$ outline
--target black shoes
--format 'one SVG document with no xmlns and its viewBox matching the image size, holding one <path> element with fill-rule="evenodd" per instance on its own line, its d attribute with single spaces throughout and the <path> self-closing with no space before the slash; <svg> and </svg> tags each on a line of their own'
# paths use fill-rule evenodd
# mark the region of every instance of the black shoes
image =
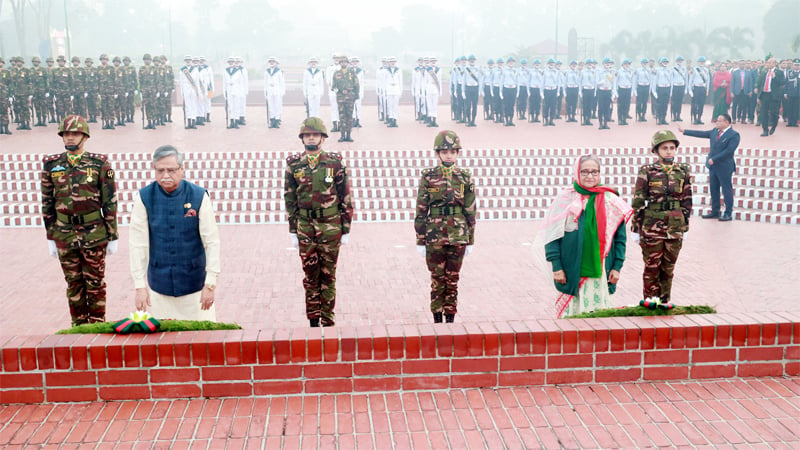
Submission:
<svg viewBox="0 0 800 450">
<path fill-rule="evenodd" d="M 313 319 L 309 319 L 310 327 L 320 327 L 320 320 L 319 318 L 315 318 Z"/>
<path fill-rule="evenodd" d="M 732 216 L 728 214 L 722 214 L 724 215 L 720 216 L 718 220 L 721 222 L 733 221 L 732 220 Z"/>
<path fill-rule="evenodd" d="M 441 312 L 435 312 L 434 311 L 433 316 L 434 323 L 443 323 L 443 313 Z"/>
<path fill-rule="evenodd" d="M 701 217 L 704 219 L 710 219 L 719 218 L 720 216 L 718 212 L 710 212 L 712 213 L 703 214 Z"/>
<path fill-rule="evenodd" d="M 443 317 L 445 323 L 454 323 L 455 314 L 443 314 L 443 312 L 435 312 L 434 311 L 433 316 L 434 323 L 443 323 Z"/>
<path fill-rule="evenodd" d="M 454 320 L 455 314 L 445 314 L 445 322 L 448 323 L 454 323 Z"/>
</svg>

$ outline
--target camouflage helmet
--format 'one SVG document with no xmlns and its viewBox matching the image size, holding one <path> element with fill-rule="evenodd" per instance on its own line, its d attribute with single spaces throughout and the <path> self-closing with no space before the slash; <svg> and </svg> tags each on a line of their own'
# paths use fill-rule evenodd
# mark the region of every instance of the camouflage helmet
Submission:
<svg viewBox="0 0 800 450">
<path fill-rule="evenodd" d="M 71 59 L 72 62 L 76 62 L 80 63 L 80 58 L 77 56 L 73 56 Z"/>
<path fill-rule="evenodd" d="M 299 138 L 302 139 L 303 135 L 309 133 L 320 133 L 323 137 L 328 138 L 327 130 L 324 123 L 322 119 L 317 117 L 309 117 L 302 122 L 298 135 Z"/>
<path fill-rule="evenodd" d="M 114 58 L 113 56 L 112 63 L 115 62 L 121 62 L 121 58 L 119 56 L 115 56 Z"/>
<path fill-rule="evenodd" d="M 143 56 L 143 61 L 152 60 L 152 58 L 150 54 L 149 53 L 145 53 Z"/>
<path fill-rule="evenodd" d="M 105 59 L 106 60 L 108 59 L 108 55 L 104 53 L 100 54 L 100 55 L 98 59 L 101 60 Z"/>
<path fill-rule="evenodd" d="M 85 61 L 85 64 L 93 63 L 93 59 L 90 57 L 86 57 L 84 63 Z"/>
<path fill-rule="evenodd" d="M 434 140 L 434 151 L 446 150 L 451 149 L 460 150 L 461 148 L 460 140 L 458 136 L 454 131 L 448 130 L 441 130 L 436 136 Z"/>
<path fill-rule="evenodd" d="M 131 62 L 131 61 L 130 57 L 126 56 L 124 56 L 122 60 L 124 62 Z"/>
<path fill-rule="evenodd" d="M 87 138 L 90 137 L 90 133 L 88 124 L 84 118 L 79 115 L 69 115 L 64 118 L 59 125 L 58 131 L 58 135 L 62 137 L 65 132 L 80 132 L 84 134 Z"/>
<path fill-rule="evenodd" d="M 55 61 L 53 57 L 47 57 L 46 60 L 46 62 L 53 62 Z"/>
<path fill-rule="evenodd" d="M 41 60 L 40 57 L 36 56 L 34 56 L 31 61 L 33 62 L 31 63 L 35 63 L 39 62 L 40 64 Z"/>
<path fill-rule="evenodd" d="M 66 62 L 66 59 L 64 55 L 60 55 L 57 57 L 57 61 L 59 62 L 64 61 L 62 62 Z"/>
<path fill-rule="evenodd" d="M 672 141 L 675 143 L 676 147 L 679 145 L 679 141 L 671 130 L 659 130 L 653 135 L 651 143 L 651 152 L 656 153 L 658 146 L 665 142 Z"/>
</svg>

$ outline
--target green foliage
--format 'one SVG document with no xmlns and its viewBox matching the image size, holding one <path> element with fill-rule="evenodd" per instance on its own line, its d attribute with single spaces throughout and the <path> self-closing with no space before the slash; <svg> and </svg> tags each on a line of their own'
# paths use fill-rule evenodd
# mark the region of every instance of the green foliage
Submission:
<svg viewBox="0 0 800 450">
<path fill-rule="evenodd" d="M 633 316 L 666 316 L 692 314 L 716 314 L 715 308 L 703 305 L 677 306 L 670 310 L 656 309 L 649 309 L 638 305 L 628 307 L 604 309 L 575 315 L 566 317 L 567 319 L 582 318 L 626 317 Z"/>
<path fill-rule="evenodd" d="M 193 331 L 218 330 L 231 330 L 242 329 L 238 324 L 223 323 L 207 321 L 173 320 L 163 320 L 159 329 L 160 332 Z M 113 326 L 113 322 L 100 322 L 102 323 L 85 324 L 58 331 L 56 334 L 91 334 L 114 333 Z"/>
<path fill-rule="evenodd" d="M 796 0 L 777 0 L 763 17 L 764 40 L 762 47 L 764 54 L 770 52 L 779 59 L 785 57 L 790 50 L 797 32 L 798 18 L 800 18 L 800 3 Z"/>
</svg>

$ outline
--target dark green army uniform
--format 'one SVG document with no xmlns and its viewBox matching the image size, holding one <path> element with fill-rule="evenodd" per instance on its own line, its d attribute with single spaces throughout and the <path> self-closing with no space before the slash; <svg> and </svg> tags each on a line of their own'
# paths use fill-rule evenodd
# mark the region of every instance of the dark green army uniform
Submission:
<svg viewBox="0 0 800 450">
<path fill-rule="evenodd" d="M 148 124 L 147 128 L 154 128 L 153 123 L 157 117 L 157 109 L 156 100 L 158 80 L 158 70 L 151 62 L 151 57 L 148 53 L 143 56 L 144 65 L 140 67 L 138 75 L 142 97 L 143 120 L 148 120 Z"/>
<path fill-rule="evenodd" d="M 683 234 L 688 231 L 692 207 L 692 178 L 689 164 L 681 163 L 665 164 L 660 161 L 642 166 L 639 170 L 632 202 L 632 206 L 635 212 L 632 222 L 632 232 L 640 234 L 640 245 L 644 258 L 643 289 L 644 300 L 655 296 L 665 303 L 671 300 L 671 290 L 674 268 L 682 246 Z M 656 146 L 669 140 L 679 143 L 670 131 L 659 131 L 654 138 L 654 144 L 658 139 L 662 139 Z"/>
<path fill-rule="evenodd" d="M 107 56 L 101 54 L 101 60 L 105 57 L 106 64 L 102 65 L 98 69 L 98 89 L 101 100 L 101 117 L 103 124 L 103 129 L 114 129 L 115 111 L 114 97 L 116 93 L 116 70 L 112 66 L 107 64 Z"/>
<path fill-rule="evenodd" d="M 73 95 L 72 80 L 72 70 L 68 67 L 60 65 L 53 69 L 51 87 L 52 95 L 55 96 L 56 114 L 59 121 L 69 114 L 72 109 L 71 102 L 72 104 L 71 96 Z M 57 59 L 58 62 L 67 62 L 63 56 L 59 56 Z"/>
<path fill-rule="evenodd" d="M 446 167 L 440 164 L 432 168 L 424 169 L 419 182 L 414 225 L 417 245 L 426 247 L 425 255 L 427 266 L 431 274 L 431 295 L 430 308 L 436 322 L 440 322 L 443 312 L 448 322 L 452 322 L 457 311 L 458 287 L 459 274 L 467 246 L 473 245 L 476 220 L 476 208 L 475 189 L 469 171 L 456 166 Z M 461 150 L 460 140 L 454 131 L 443 130 L 437 136 L 434 147 L 436 151 L 449 148 Z"/>
<path fill-rule="evenodd" d="M 359 97 L 360 88 L 357 74 L 352 68 L 349 67 L 335 71 L 332 78 L 332 88 L 336 93 L 339 116 L 339 129 L 341 132 L 340 142 L 351 142 L 352 139 L 350 135 L 353 122 L 353 115 L 355 102 Z M 340 56 L 340 60 L 348 61 L 346 56 Z"/>
<path fill-rule="evenodd" d="M 48 90 L 49 97 L 47 103 L 47 111 L 49 119 L 47 123 L 58 123 L 58 118 L 56 115 L 55 102 L 55 98 L 53 92 L 53 76 L 55 69 L 54 65 L 55 59 L 51 57 L 47 57 L 46 60 L 47 65 L 45 68 Z"/>
<path fill-rule="evenodd" d="M 48 89 L 48 79 L 47 70 L 39 65 L 41 61 L 39 57 L 32 58 L 33 67 L 29 69 L 31 88 L 33 97 L 32 102 L 33 109 L 36 116 L 36 121 L 35 126 L 46 126 L 48 109 L 47 104 L 49 100 Z"/>
<path fill-rule="evenodd" d="M 86 105 L 86 111 L 88 114 L 88 123 L 96 123 L 100 111 L 102 99 L 100 89 L 100 80 L 101 72 L 104 70 L 102 66 L 98 67 L 93 67 L 93 59 L 88 57 L 84 60 L 85 70 L 84 84 L 87 95 L 85 99 Z M 104 55 L 101 55 L 101 61 Z"/>
<path fill-rule="evenodd" d="M 125 121 L 127 123 L 132 123 L 135 111 L 135 97 L 139 90 L 137 72 L 135 67 L 130 64 L 131 60 L 127 55 L 123 59 L 123 67 L 124 75 L 123 82 L 125 93 L 124 109 Z"/>
<path fill-rule="evenodd" d="M 80 67 L 80 59 L 76 56 L 71 59 L 73 64 L 72 71 L 72 114 L 86 116 L 87 114 L 87 102 L 88 92 L 86 88 L 86 72 L 85 68 Z"/>
<path fill-rule="evenodd" d="M 9 112 L 10 104 L 9 99 L 10 95 L 8 85 L 10 82 L 10 74 L 8 70 L 3 67 L 5 63 L 3 58 L 0 56 L 0 134 L 11 134 L 9 127 Z"/>
<path fill-rule="evenodd" d="M 306 314 L 313 326 L 331 326 L 335 325 L 336 269 L 342 236 L 349 234 L 353 213 L 351 189 L 348 172 L 340 154 L 323 151 L 315 158 L 303 153 L 290 156 L 287 160 L 284 183 L 284 198 L 290 233 L 296 235 L 299 242 L 299 253 L 305 275 L 303 282 L 305 292 Z M 306 119 L 300 133 L 301 140 L 303 134 L 320 132 L 327 138 L 327 132 L 321 119 L 313 117 Z"/>
<path fill-rule="evenodd" d="M 13 99 L 13 105 L 16 122 L 19 124 L 17 130 L 30 130 L 31 111 L 32 105 L 30 97 L 32 93 L 31 77 L 30 70 L 20 65 L 20 67 L 15 67 L 11 72 L 11 82 L 9 90 Z M 22 57 L 17 57 L 16 60 L 19 63 L 23 62 Z"/>
<path fill-rule="evenodd" d="M 161 61 L 163 73 L 162 74 L 163 80 L 162 84 L 161 105 L 162 118 L 164 122 L 172 122 L 171 118 L 172 110 L 171 96 L 175 83 L 175 77 L 173 67 L 167 64 L 167 58 L 163 55 L 160 57 Z"/>
<path fill-rule="evenodd" d="M 125 69 L 120 65 L 121 60 L 117 55 L 113 59 L 113 64 L 112 68 L 114 77 L 114 92 L 113 96 L 114 116 L 116 119 L 116 126 L 125 126 L 126 95 L 125 76 Z"/>
<path fill-rule="evenodd" d="M 70 161 L 67 152 L 44 157 L 41 178 L 42 212 L 48 240 L 55 241 L 60 261 L 67 285 L 67 295 L 73 325 L 105 321 L 106 287 L 104 278 L 106 249 L 109 241 L 118 239 L 117 224 L 117 202 L 114 172 L 105 155 L 84 152 L 77 161 Z M 88 137 L 88 126 L 83 118 L 74 115 L 65 117 L 59 130 L 80 131 L 85 130 Z"/>
</svg>

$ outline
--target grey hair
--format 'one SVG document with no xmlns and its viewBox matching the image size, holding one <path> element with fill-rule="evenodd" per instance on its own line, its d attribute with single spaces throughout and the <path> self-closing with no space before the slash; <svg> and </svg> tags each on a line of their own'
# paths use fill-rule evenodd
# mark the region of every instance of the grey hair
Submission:
<svg viewBox="0 0 800 450">
<path fill-rule="evenodd" d="M 154 163 L 166 157 L 175 156 L 177 160 L 178 166 L 183 167 L 184 157 L 183 153 L 179 152 L 174 146 L 170 145 L 165 145 L 157 148 L 153 155 L 152 162 Z"/>
<path fill-rule="evenodd" d="M 578 166 L 579 168 L 584 162 L 589 161 L 595 161 L 598 165 L 598 167 L 602 167 L 602 165 L 598 157 L 594 154 L 588 154 L 581 157 L 580 158 Z"/>
</svg>

